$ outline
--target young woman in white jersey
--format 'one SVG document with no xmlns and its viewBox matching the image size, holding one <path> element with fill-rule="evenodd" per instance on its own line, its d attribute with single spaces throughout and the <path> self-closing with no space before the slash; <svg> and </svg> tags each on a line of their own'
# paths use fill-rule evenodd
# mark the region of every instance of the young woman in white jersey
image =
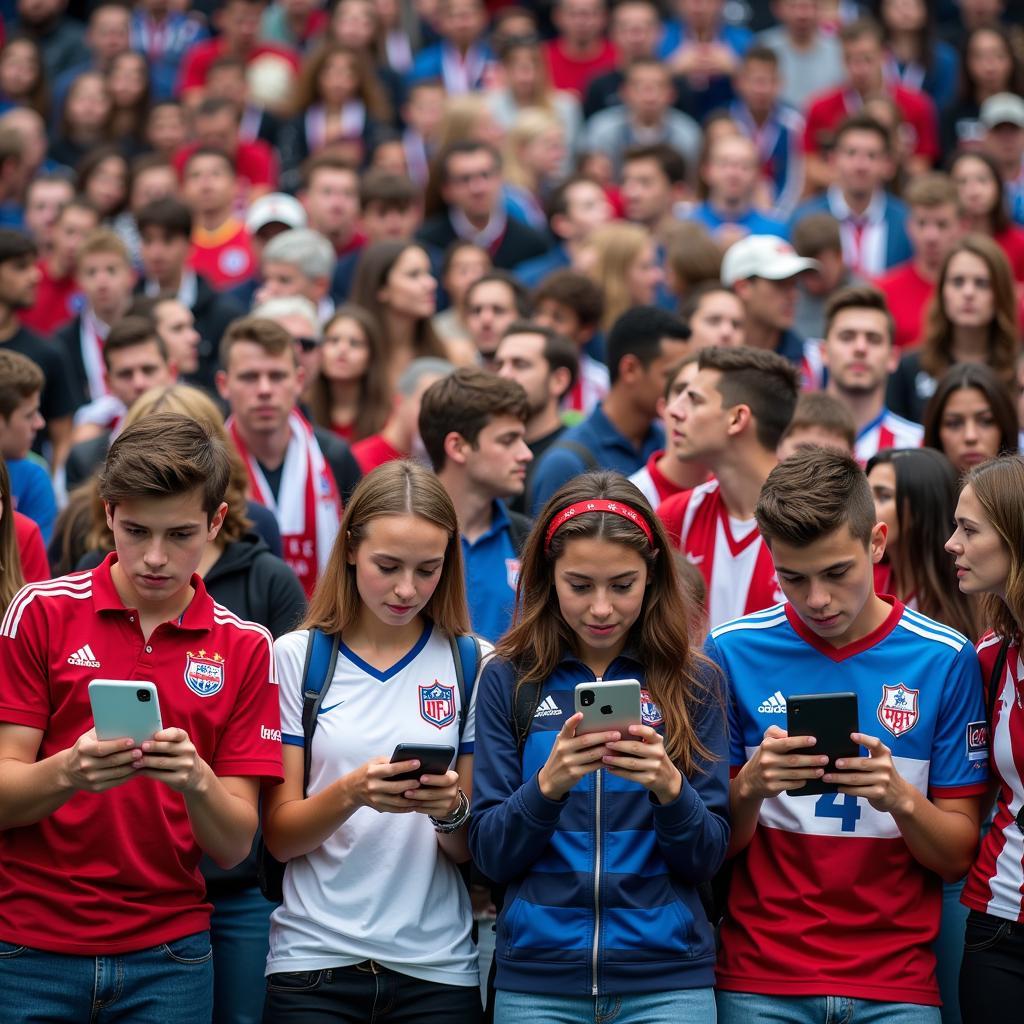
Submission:
<svg viewBox="0 0 1024 1024">
<path fill-rule="evenodd" d="M 1024 628 L 1024 459 L 1010 454 L 981 464 L 966 475 L 956 510 L 956 529 L 945 546 L 955 559 L 961 592 L 984 595 L 984 620 L 989 629 L 977 646 L 986 684 L 989 720 L 967 736 L 968 750 L 983 759 L 987 737 L 996 813 L 963 889 L 962 901 L 970 908 L 960 978 L 960 1005 L 964 1024 L 981 1024 L 1018 1015 L 1024 1002 L 1024 786 L 1024 662 L 1021 639 Z"/>
<path fill-rule="evenodd" d="M 272 915 L 264 1024 L 301 1024 L 308 1021 L 365 1022 L 386 1011 L 388 1024 L 477 1024 L 480 1014 L 476 949 L 472 941 L 470 900 L 455 865 L 468 859 L 466 832 L 472 771 L 473 709 L 462 709 L 450 637 L 468 633 L 460 541 L 454 507 L 437 478 L 416 464 L 397 460 L 375 470 L 359 484 L 348 503 L 330 561 L 313 596 L 303 629 L 280 638 L 274 646 L 282 712 L 285 782 L 265 795 L 263 829 L 269 851 L 286 864 L 282 904 Z M 303 668 L 312 629 L 340 638 L 336 667 L 323 695 L 312 739 L 308 791 L 304 797 Z M 460 751 L 454 770 L 406 783 L 393 777 L 420 767 L 419 761 L 388 762 L 399 743 L 447 745 Z"/>
</svg>

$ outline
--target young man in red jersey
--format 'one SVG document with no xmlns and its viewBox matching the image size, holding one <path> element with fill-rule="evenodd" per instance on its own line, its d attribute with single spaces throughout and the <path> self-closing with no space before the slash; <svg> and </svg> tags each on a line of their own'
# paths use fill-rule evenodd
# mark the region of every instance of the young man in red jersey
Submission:
<svg viewBox="0 0 1024 1024">
<path fill-rule="evenodd" d="M 212 971 L 208 905 L 198 861 L 204 852 L 225 869 L 247 856 L 256 830 L 260 784 L 281 780 L 280 728 L 271 635 L 260 626 L 244 622 L 212 600 L 197 572 L 202 556 L 222 525 L 231 463 L 226 446 L 186 416 L 155 413 L 124 431 L 112 446 L 98 484 L 116 550 L 96 569 L 25 587 L 14 597 L 0 626 L 0 766 L 0 974 L 6 1022 L 97 1019 L 135 1024 L 193 1024 L 211 1019 Z M 122 737 L 99 740 L 90 709 L 88 683 L 103 676 L 156 683 L 163 729 L 139 742 Z"/>
<path fill-rule="evenodd" d="M 657 510 L 670 535 L 690 562 L 699 568 L 707 583 L 709 622 L 711 626 L 769 606 L 781 599 L 770 553 L 761 541 L 753 513 L 763 483 L 777 462 L 776 449 L 795 409 L 799 386 L 798 372 L 786 359 L 774 353 L 744 347 L 732 349 L 706 348 L 699 353 L 697 375 L 670 404 L 667 411 L 671 426 L 670 444 L 676 458 L 705 465 L 714 476 L 709 481 L 666 500 Z"/>
</svg>

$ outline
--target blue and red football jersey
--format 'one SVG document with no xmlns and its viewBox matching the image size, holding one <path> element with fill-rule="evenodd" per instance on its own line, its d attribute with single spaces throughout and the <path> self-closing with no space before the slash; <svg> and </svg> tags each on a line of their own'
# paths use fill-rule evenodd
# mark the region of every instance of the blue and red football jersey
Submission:
<svg viewBox="0 0 1024 1024">
<path fill-rule="evenodd" d="M 784 793 L 762 803 L 757 830 L 748 848 L 736 859 L 718 966 L 718 986 L 727 990 L 788 996 L 835 995 L 889 1002 L 939 1005 L 931 944 L 939 928 L 941 881 L 912 857 L 891 814 L 875 810 L 866 799 L 845 795 L 791 796 Z M 723 670 L 730 688 L 731 757 L 734 773 L 754 753 L 769 725 L 786 728 L 786 698 L 796 693 L 853 692 L 858 696 L 859 731 L 882 739 L 902 776 L 928 797 L 959 798 L 983 794 L 988 774 L 985 750 L 972 741 L 984 719 L 979 661 L 968 638 L 888 598 L 893 610 L 879 629 L 847 647 L 833 648 L 809 630 L 790 605 L 779 605 L 714 628 L 705 651 Z"/>
</svg>

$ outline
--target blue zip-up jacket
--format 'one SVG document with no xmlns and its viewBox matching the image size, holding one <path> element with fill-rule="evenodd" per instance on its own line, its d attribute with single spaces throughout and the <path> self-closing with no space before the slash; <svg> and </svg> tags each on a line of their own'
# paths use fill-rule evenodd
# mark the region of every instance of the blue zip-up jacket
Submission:
<svg viewBox="0 0 1024 1024">
<path fill-rule="evenodd" d="M 511 663 L 495 659 L 486 667 L 478 684 L 472 816 L 469 837 L 473 859 L 486 876 L 509 887 L 497 925 L 496 986 L 499 990 L 579 996 L 633 994 L 713 986 L 716 942 L 695 887 L 711 879 L 724 861 L 728 840 L 728 743 L 722 703 L 706 708 L 695 726 L 702 741 L 716 759 L 683 783 L 679 797 L 661 806 L 641 785 L 621 779 L 602 769 L 583 778 L 562 801 L 549 800 L 541 794 L 537 777 L 566 719 L 574 713 L 574 690 L 577 683 L 593 681 L 593 672 L 568 652 L 541 689 L 540 700 L 520 759 L 513 725 L 515 673 Z M 608 666 L 605 679 L 644 679 L 642 665 L 625 653 Z M 644 704 L 645 720 L 660 730 L 660 711 L 647 700 Z M 708 681 L 720 692 L 719 673 L 709 668 Z"/>
</svg>

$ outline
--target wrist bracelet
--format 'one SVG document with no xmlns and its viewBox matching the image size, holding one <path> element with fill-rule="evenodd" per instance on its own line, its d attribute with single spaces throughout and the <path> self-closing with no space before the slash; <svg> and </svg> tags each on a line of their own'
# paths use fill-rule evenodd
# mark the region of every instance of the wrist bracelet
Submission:
<svg viewBox="0 0 1024 1024">
<path fill-rule="evenodd" d="M 459 804 L 453 813 L 446 818 L 440 819 L 429 816 L 436 832 L 440 834 L 450 834 L 461 828 L 467 821 L 470 815 L 470 800 L 460 788 L 459 793 Z"/>
</svg>

